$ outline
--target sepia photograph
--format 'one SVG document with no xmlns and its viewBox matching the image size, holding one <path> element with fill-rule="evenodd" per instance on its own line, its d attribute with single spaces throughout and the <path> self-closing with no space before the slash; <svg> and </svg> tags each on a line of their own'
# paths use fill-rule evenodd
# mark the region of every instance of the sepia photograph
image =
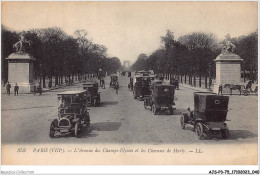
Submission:
<svg viewBox="0 0 260 175">
<path fill-rule="evenodd" d="M 8 165 L 258 165 L 258 12 L 258 1 L 206 1 L 202 2 L 158 1 L 124 1 L 118 2 L 84 1 L 77 2 L 67 1 L 1 1 L 1 165 Z M 216 174 L 220 173 L 239 174 L 241 169 L 237 167 L 230 170 L 224 168 L 203 172 L 209 174 Z M 37 174 L 33 171 L 20 170 L 20 174 Z M 259 169 L 248 170 L 248 174 L 259 174 Z M 8 168 L 1 172 L 7 174 L 13 173 Z M 45 173 L 49 170 L 40 170 Z"/>
</svg>

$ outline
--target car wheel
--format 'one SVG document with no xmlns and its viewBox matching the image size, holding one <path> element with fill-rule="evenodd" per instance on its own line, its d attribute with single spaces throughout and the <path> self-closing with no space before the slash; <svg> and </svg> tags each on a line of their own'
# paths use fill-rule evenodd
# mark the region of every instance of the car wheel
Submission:
<svg viewBox="0 0 260 175">
<path fill-rule="evenodd" d="M 75 136 L 78 138 L 82 137 L 81 136 L 82 128 L 81 130 L 81 125 L 78 123 L 76 123 L 75 126 L 74 130 L 75 128 Z"/>
<path fill-rule="evenodd" d="M 199 139 L 202 139 L 203 135 L 203 127 L 201 123 L 197 123 L 196 125 L 196 129 L 195 130 L 197 135 Z"/>
<path fill-rule="evenodd" d="M 137 99 L 137 97 L 133 91 L 134 99 Z"/>
<path fill-rule="evenodd" d="M 246 90 L 244 90 L 243 93 L 244 96 L 248 96 L 249 94 L 250 93 Z"/>
<path fill-rule="evenodd" d="M 229 130 L 225 129 L 223 130 L 221 130 L 221 135 L 223 139 L 227 139 L 229 136 Z"/>
<path fill-rule="evenodd" d="M 154 103 L 152 106 L 152 111 L 155 116 L 157 113 L 156 105 Z"/>
<path fill-rule="evenodd" d="M 58 122 L 56 118 L 54 121 L 53 120 L 50 126 L 50 131 L 49 136 L 52 138 L 56 137 L 54 136 L 55 132 L 55 130 L 54 128 L 58 127 Z"/>
<path fill-rule="evenodd" d="M 147 111 L 147 104 L 145 100 L 144 101 L 144 107 Z"/>
<path fill-rule="evenodd" d="M 93 106 L 97 106 L 97 100 L 95 99 L 93 99 Z"/>
<path fill-rule="evenodd" d="M 184 121 L 184 116 L 182 115 L 180 119 L 180 121 L 182 129 L 185 129 L 185 121 L 184 123 L 185 119 Z"/>
</svg>

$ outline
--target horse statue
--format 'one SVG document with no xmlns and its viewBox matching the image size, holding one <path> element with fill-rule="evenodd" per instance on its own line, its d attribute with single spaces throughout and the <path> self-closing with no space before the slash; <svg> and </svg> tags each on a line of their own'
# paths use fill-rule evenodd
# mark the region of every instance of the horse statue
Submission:
<svg viewBox="0 0 260 175">
<path fill-rule="evenodd" d="M 221 53 L 235 53 L 236 49 L 236 46 L 232 43 L 230 42 L 232 41 L 223 41 L 225 42 L 221 43 L 222 44 L 222 48 Z"/>
<path fill-rule="evenodd" d="M 21 33 L 19 38 L 20 40 L 16 43 L 13 45 L 13 49 L 14 48 L 16 52 L 21 53 L 27 52 L 31 45 L 32 45 L 32 41 L 26 39 L 24 35 L 25 35 L 25 33 Z"/>
</svg>

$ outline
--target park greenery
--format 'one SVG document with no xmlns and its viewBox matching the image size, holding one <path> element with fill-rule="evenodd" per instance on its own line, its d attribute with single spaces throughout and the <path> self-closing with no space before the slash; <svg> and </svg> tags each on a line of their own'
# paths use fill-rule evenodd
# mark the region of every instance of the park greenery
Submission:
<svg viewBox="0 0 260 175">
<path fill-rule="evenodd" d="M 46 78 L 48 78 L 52 81 L 53 76 L 54 78 L 55 86 L 63 83 L 63 80 L 72 81 L 76 78 L 78 80 L 83 80 L 87 78 L 87 76 L 96 76 L 114 73 L 122 66 L 119 58 L 115 57 L 109 58 L 107 55 L 107 49 L 105 46 L 97 44 L 91 41 L 86 30 L 79 30 L 75 31 L 73 36 L 67 35 L 61 28 L 53 27 L 52 28 L 34 29 L 25 32 L 25 38 L 33 43 L 27 52 L 37 59 L 34 64 L 34 77 L 38 77 L 42 83 L 43 87 L 46 87 L 45 82 Z M 2 57 L 1 61 L 2 65 L 2 80 L 7 81 L 8 68 L 6 58 L 14 52 L 13 46 L 19 39 L 19 32 L 8 30 L 6 27 L 2 26 Z"/>
<path fill-rule="evenodd" d="M 142 53 L 138 56 L 137 60 L 132 66 L 132 70 L 147 70 L 152 69 L 156 73 L 168 75 L 176 75 L 178 78 L 184 76 L 186 82 L 186 75 L 189 79 L 189 82 L 191 85 L 192 77 L 199 77 L 199 83 L 201 83 L 201 78 L 204 77 L 207 82 L 207 77 L 214 78 L 215 76 L 215 65 L 214 60 L 221 52 L 221 44 L 226 41 L 231 41 L 236 47 L 235 53 L 239 55 L 244 61 L 242 63 L 241 69 L 244 73 L 241 75 L 248 79 L 253 80 L 257 79 L 258 61 L 258 35 L 256 31 L 248 35 L 242 36 L 235 38 L 231 38 L 229 34 L 226 35 L 224 41 L 218 41 L 214 34 L 210 33 L 196 32 L 182 36 L 177 39 L 175 39 L 173 31 L 167 30 L 166 35 L 161 37 L 162 46 L 156 50 L 150 55 L 148 56 Z"/>
</svg>

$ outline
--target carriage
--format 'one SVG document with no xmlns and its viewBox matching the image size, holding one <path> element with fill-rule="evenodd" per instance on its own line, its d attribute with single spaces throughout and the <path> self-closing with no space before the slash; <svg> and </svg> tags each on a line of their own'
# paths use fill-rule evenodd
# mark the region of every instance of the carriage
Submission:
<svg viewBox="0 0 260 175">
<path fill-rule="evenodd" d="M 177 79 L 173 78 L 170 79 L 170 84 L 175 86 L 175 88 L 179 90 L 179 81 Z"/>
<path fill-rule="evenodd" d="M 191 125 L 195 131 L 199 139 L 201 139 L 207 136 L 219 134 L 221 134 L 222 138 L 224 139 L 228 138 L 229 134 L 229 130 L 226 123 L 225 123 L 228 110 L 228 106 L 229 98 L 228 96 L 223 96 L 208 92 L 195 92 L 194 95 L 194 110 L 190 110 L 190 108 L 188 108 L 188 112 L 186 112 L 182 113 L 180 121 L 181 125 L 182 128 L 185 129 L 185 125 Z"/>
<path fill-rule="evenodd" d="M 111 75 L 110 87 L 113 87 L 114 88 L 116 84 L 117 81 L 118 83 L 118 76 L 116 74 L 112 74 L 114 75 Z"/>
<path fill-rule="evenodd" d="M 160 112 L 168 112 L 169 114 L 173 114 L 176 108 L 174 100 L 174 97 L 175 89 L 173 85 L 164 84 L 163 85 L 161 80 L 157 80 L 153 82 L 152 83 L 151 90 L 151 95 L 145 98 L 144 101 L 144 108 L 146 109 L 150 109 L 153 113 L 155 115 Z"/>
<path fill-rule="evenodd" d="M 86 103 L 86 98 L 85 91 L 68 91 L 61 93 L 57 94 L 58 96 L 59 107 L 58 108 L 58 119 L 53 120 L 51 123 L 49 137 L 53 138 L 61 136 L 68 136 L 73 135 L 77 137 L 81 137 L 84 132 L 86 128 L 89 128 L 90 122 L 90 118 Z"/>
<path fill-rule="evenodd" d="M 83 90 L 85 90 L 86 98 L 86 102 L 88 105 L 97 106 L 100 104 L 100 92 L 98 92 L 98 82 L 87 82 L 83 84 Z"/>
<path fill-rule="evenodd" d="M 246 96 L 252 93 L 255 93 L 257 96 L 258 92 L 258 85 L 253 85 L 252 81 L 250 81 L 252 80 L 248 81 L 247 85 L 243 88 L 242 92 L 244 96 Z M 253 89 L 254 87 L 254 91 Z"/>
</svg>

